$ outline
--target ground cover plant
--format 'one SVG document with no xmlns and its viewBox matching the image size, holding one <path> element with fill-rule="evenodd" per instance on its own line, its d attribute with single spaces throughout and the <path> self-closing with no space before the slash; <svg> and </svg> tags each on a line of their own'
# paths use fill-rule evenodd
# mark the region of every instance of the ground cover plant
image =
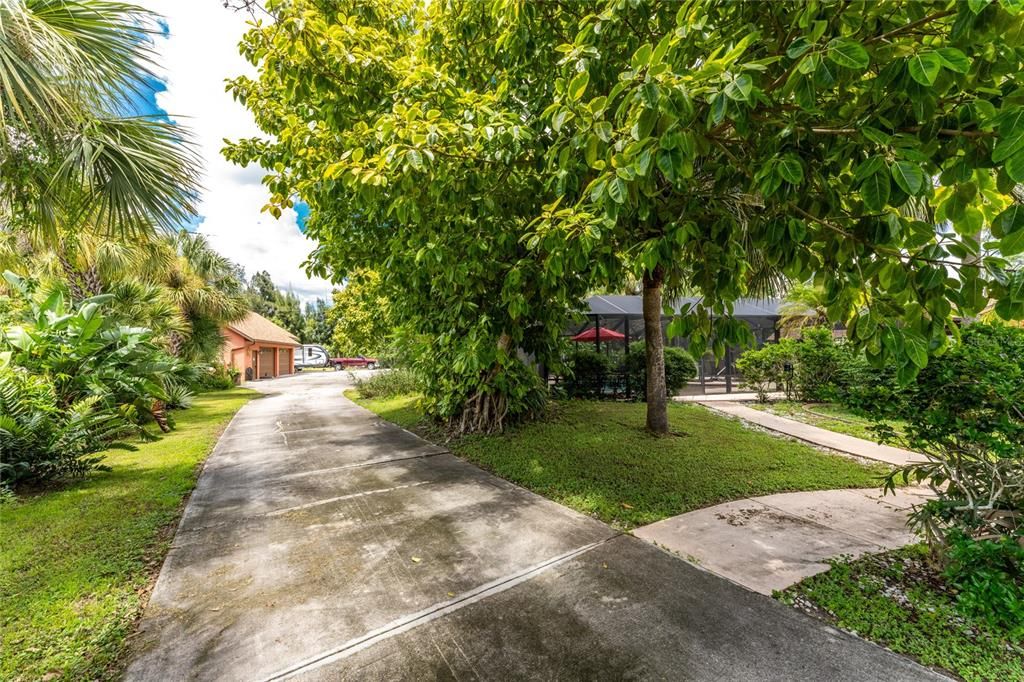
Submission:
<svg viewBox="0 0 1024 682">
<path fill-rule="evenodd" d="M 842 405 L 834 403 L 806 403 L 795 401 L 778 400 L 765 403 L 749 403 L 751 407 L 840 433 L 876 442 L 880 439 L 877 427 L 879 421 L 864 416 Z M 884 420 L 897 434 L 902 433 L 905 423 L 898 419 Z"/>
<path fill-rule="evenodd" d="M 699 406 L 671 405 L 669 411 L 673 433 L 663 438 L 645 432 L 643 404 L 573 400 L 555 402 L 547 418 L 493 435 L 468 435 L 448 443 L 454 453 L 496 474 L 549 498 L 621 528 L 630 528 L 698 508 L 747 496 L 789 491 L 878 486 L 885 467 L 864 466 L 850 459 L 817 451 L 809 446 L 756 431 Z M 409 429 L 424 423 L 413 396 L 364 401 L 352 390 L 349 395 L 379 415 Z"/>
<path fill-rule="evenodd" d="M 850 560 L 836 560 L 828 571 L 809 578 L 777 595 L 783 601 L 903 654 L 910 655 L 927 666 L 938 666 L 970 682 L 1024 682 L 1024 641 L 1005 625 L 993 625 L 982 619 L 966 616 L 959 607 L 956 590 L 944 576 L 925 546 L 915 545 L 893 552 Z"/>
<path fill-rule="evenodd" d="M 195 484 L 198 464 L 207 456 L 230 417 L 255 394 L 245 388 L 199 395 L 190 409 L 180 414 L 176 430 L 154 442 L 138 443 L 138 450 L 102 452 L 110 471 L 95 472 L 61 489 L 21 494 L 15 500 L 0 504 L 0 649 L 0 678 L 13 681 L 50 680 L 117 679 L 120 659 L 146 595 L 147 586 L 159 568 L 170 541 L 169 529 L 180 513 L 182 501 Z"/>
</svg>

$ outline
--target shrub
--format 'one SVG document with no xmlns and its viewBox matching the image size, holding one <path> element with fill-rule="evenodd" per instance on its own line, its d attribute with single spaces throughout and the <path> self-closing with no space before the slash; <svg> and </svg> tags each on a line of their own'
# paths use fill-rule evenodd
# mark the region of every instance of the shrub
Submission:
<svg viewBox="0 0 1024 682">
<path fill-rule="evenodd" d="M 910 464 L 889 476 L 885 485 L 890 490 L 901 476 L 927 484 L 936 497 L 913 510 L 909 523 L 922 533 L 946 565 L 946 575 L 958 590 L 958 605 L 966 612 L 1024 636 L 1024 412 L 1024 329 L 974 323 L 962 330 L 961 337 L 942 355 L 932 359 L 918 375 L 914 386 L 902 396 L 907 404 L 902 416 L 907 422 L 905 439 L 883 431 L 883 437 L 926 454 L 927 461 Z"/>
<path fill-rule="evenodd" d="M 232 366 L 221 364 L 216 364 L 201 373 L 195 385 L 196 389 L 209 391 L 218 390 L 226 390 L 235 386 L 240 372 Z"/>
<path fill-rule="evenodd" d="M 376 373 L 368 378 L 355 378 L 354 383 L 360 397 L 365 399 L 388 398 L 413 393 L 420 392 L 420 384 L 415 374 L 407 369 L 394 369 Z"/>
<path fill-rule="evenodd" d="M 957 599 L 958 605 L 964 612 L 993 626 L 1008 630 L 1013 638 L 1024 637 L 1024 538 L 1005 537 L 994 539 L 975 539 L 959 531 L 949 533 L 948 563 L 945 573 L 951 584 L 958 590 Z"/>
<path fill-rule="evenodd" d="M 689 352 L 681 348 L 668 346 L 664 348 L 664 356 L 667 392 L 670 396 L 685 387 L 687 383 L 697 375 L 697 367 Z M 646 393 L 646 350 L 644 342 L 636 342 L 630 345 L 630 354 L 622 354 L 620 369 L 628 375 L 630 384 L 639 397 Z"/>
<path fill-rule="evenodd" d="M 176 383 L 169 386 L 165 391 L 166 395 L 165 406 L 170 409 L 186 409 L 192 406 L 195 396 L 193 392 L 187 385 Z"/>
<path fill-rule="evenodd" d="M 773 385 L 783 390 L 788 398 L 792 398 L 794 393 L 793 377 L 797 359 L 797 343 L 791 339 L 781 339 L 778 343 L 766 344 L 762 348 L 745 351 L 736 361 L 736 367 L 742 373 L 745 383 L 754 388 L 760 402 L 766 402 L 770 391 Z"/>
<path fill-rule="evenodd" d="M 138 433 L 138 428 L 127 419 L 121 411 L 102 405 L 98 396 L 90 396 L 66 405 L 61 404 L 52 384 L 45 378 L 11 366 L 6 356 L 0 360 L 0 488 L 11 487 L 26 482 L 44 482 L 59 478 L 82 475 L 92 469 L 100 468 L 101 457 L 94 456 L 97 452 L 114 447 L 129 449 L 134 447 L 118 440 Z"/>
<path fill-rule="evenodd" d="M 570 396 L 579 397 L 601 397 L 602 389 L 607 376 L 613 369 L 612 360 L 609 355 L 585 348 L 575 348 L 568 358 L 566 364 L 572 376 L 566 383 L 566 390 Z"/>
<path fill-rule="evenodd" d="M 0 350 L 9 352 L 11 365 L 27 369 L 30 373 L 47 377 L 53 388 L 58 406 L 66 407 L 92 396 L 104 407 L 123 408 L 122 414 L 152 417 L 164 431 L 167 427 L 162 410 L 167 387 L 173 383 L 187 383 L 198 379 L 196 367 L 171 357 L 152 342 L 149 329 L 122 326 L 103 312 L 112 296 L 101 295 L 73 304 L 67 303 L 61 290 L 54 291 L 41 304 L 34 300 L 27 282 L 9 272 L 4 275 L 14 289 L 24 295 L 27 310 L 24 324 L 7 327 L 0 332 Z"/>
<path fill-rule="evenodd" d="M 890 417 L 900 417 L 907 411 L 907 397 L 914 386 L 900 386 L 896 366 L 874 367 L 868 362 L 863 350 L 847 343 L 837 345 L 837 356 L 838 366 L 832 389 L 836 400 L 856 412 L 880 419 Z"/>
<path fill-rule="evenodd" d="M 836 395 L 835 381 L 839 372 L 841 351 L 835 342 L 830 328 L 822 326 L 803 329 L 801 341 L 796 345 L 795 383 L 797 392 L 803 400 L 817 401 L 832 400 Z"/>
</svg>

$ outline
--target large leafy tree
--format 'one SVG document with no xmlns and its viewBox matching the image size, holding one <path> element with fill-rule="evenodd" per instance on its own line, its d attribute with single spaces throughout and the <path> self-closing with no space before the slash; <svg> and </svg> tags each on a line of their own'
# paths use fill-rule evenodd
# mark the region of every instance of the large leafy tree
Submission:
<svg viewBox="0 0 1024 682">
<path fill-rule="evenodd" d="M 824 289 L 828 317 L 846 322 L 851 339 L 864 345 L 873 363 L 895 363 L 907 381 L 946 345 L 951 314 L 974 315 L 992 298 L 1003 317 L 1024 317 L 1024 277 L 1004 259 L 1024 250 L 1024 211 L 1008 196 L 1015 183 L 1024 180 L 1024 115 L 1021 68 L 1024 20 L 1019 2 L 817 2 L 738 3 L 694 0 L 689 2 L 607 2 L 595 7 L 555 49 L 563 55 L 555 100 L 544 114 L 558 137 L 549 150 L 548 166 L 566 200 L 548 212 L 539 234 L 560 233 L 571 253 L 578 235 L 597 229 L 624 251 L 643 276 L 647 327 L 661 314 L 660 287 L 674 272 L 703 302 L 678 314 L 669 331 L 690 336 L 693 348 L 743 341 L 747 332 L 727 316 L 733 301 L 746 292 L 755 256 L 800 281 L 811 278 Z M 648 427 L 663 432 L 667 425 L 663 408 L 649 398 Z M 529 33 L 547 20 L 540 13 L 520 12 Z M 978 241 L 989 228 L 994 239 Z"/>
<path fill-rule="evenodd" d="M 648 351 L 648 428 L 667 431 L 660 325 L 663 286 L 697 292 L 702 302 L 676 314 L 669 332 L 688 335 L 695 350 L 750 340 L 747 329 L 728 316 L 732 305 L 768 270 L 822 286 L 829 319 L 843 322 L 874 363 L 894 363 L 907 381 L 946 345 L 951 315 L 975 315 L 990 299 L 1004 318 L 1024 317 L 1024 277 L 1005 260 L 1024 250 L 1024 213 L 1009 194 L 1024 177 L 1024 97 L 1021 88 L 1023 22 L 1018 0 L 866 3 L 610 0 L 597 5 L 517 2 L 403 4 L 299 1 L 269 4 L 278 21 L 252 30 L 242 47 L 260 70 L 259 80 L 240 79 L 232 85 L 275 141 L 248 140 L 233 147 L 231 157 L 278 169 L 268 177 L 274 212 L 297 192 L 314 207 L 309 232 L 322 242 L 313 264 L 342 273 L 355 265 L 378 264 L 401 317 L 449 343 L 433 358 L 460 370 L 435 389 L 437 413 L 446 416 L 477 407 L 475 392 L 492 388 L 513 366 L 504 357 L 513 346 L 538 351 L 524 330 L 540 330 L 549 341 L 568 302 L 593 276 L 607 284 L 617 279 L 620 256 L 643 283 Z"/>
<path fill-rule="evenodd" d="M 554 95 L 552 79 L 535 76 L 554 73 L 557 55 L 539 52 L 506 69 L 492 43 L 504 20 L 485 3 L 463 3 L 457 13 L 447 4 L 406 1 L 314 2 L 267 2 L 276 22 L 256 26 L 243 40 L 242 51 L 259 69 L 258 79 L 239 78 L 230 86 L 272 138 L 241 141 L 228 148 L 229 157 L 241 163 L 257 162 L 272 171 L 265 180 L 273 195 L 269 210 L 276 212 L 297 194 L 312 207 L 306 233 L 320 242 L 312 258 L 313 270 L 341 279 L 361 266 L 378 270 L 393 313 L 419 350 L 415 363 L 424 377 L 427 410 L 459 431 L 491 430 L 540 406 L 544 394 L 536 372 L 522 364 L 520 350 L 540 361 L 553 360 L 568 309 L 586 290 L 587 257 L 561 263 L 545 256 L 542 246 L 523 240 L 530 222 L 540 213 L 544 195 L 543 161 L 548 125 L 537 116 L 539 104 Z"/>
</svg>

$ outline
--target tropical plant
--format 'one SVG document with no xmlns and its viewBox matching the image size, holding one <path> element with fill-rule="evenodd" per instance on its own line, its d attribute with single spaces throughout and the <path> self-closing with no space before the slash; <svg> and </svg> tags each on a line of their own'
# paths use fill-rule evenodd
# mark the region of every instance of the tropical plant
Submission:
<svg viewBox="0 0 1024 682">
<path fill-rule="evenodd" d="M 109 303 L 110 295 L 92 297 L 75 306 L 68 306 L 63 290 L 55 289 L 41 303 L 36 300 L 30 283 L 9 272 L 4 275 L 8 282 L 28 299 L 28 314 L 23 323 L 0 330 L 0 351 L 7 352 L 12 366 L 23 368 L 36 375 L 44 377 L 51 383 L 58 408 L 69 408 L 83 400 L 94 399 L 104 407 L 121 409 L 126 416 L 138 420 L 143 417 L 153 418 L 163 431 L 168 428 L 164 408 L 167 387 L 172 383 L 189 381 L 195 370 L 191 366 L 177 362 L 151 342 L 149 330 L 124 326 L 104 314 L 104 306 Z"/>
<path fill-rule="evenodd" d="M 883 430 L 882 436 L 926 455 L 926 461 L 911 463 L 888 478 L 890 489 L 901 475 L 930 486 L 936 497 L 916 509 L 910 520 L 934 545 L 940 545 L 952 529 L 980 539 L 1024 538 L 1024 394 L 1024 329 L 978 323 L 969 325 L 962 331 L 961 339 L 919 374 L 914 391 L 908 397 L 903 437 Z"/>
<path fill-rule="evenodd" d="M 152 59 L 149 37 L 158 31 L 155 16 L 140 7 L 106 0 L 6 0 L 0 4 L 0 119 L 0 224 L 20 230 L 41 231 L 51 236 L 91 227 L 124 233 L 150 230 L 153 224 L 175 227 L 193 215 L 192 203 L 198 186 L 197 161 L 186 132 L 179 126 L 154 118 L 123 116 L 139 93 L 151 89 Z"/>
<path fill-rule="evenodd" d="M 769 343 L 758 349 L 747 350 L 736 360 L 736 368 L 743 376 L 744 384 L 753 387 L 760 402 L 766 402 L 773 387 L 777 390 L 783 390 L 788 400 L 795 395 L 796 387 L 794 381 L 799 352 L 797 341 L 783 338 L 777 343 Z"/>
<path fill-rule="evenodd" d="M 100 466 L 101 458 L 95 453 L 114 447 L 133 449 L 123 439 L 138 433 L 138 428 L 117 409 L 103 405 L 99 396 L 93 395 L 65 404 L 59 398 L 53 386 L 47 378 L 10 365 L 8 353 L 0 353 L 0 489 L 9 489 L 22 483 L 33 482 L 38 483 L 64 477 L 81 475 Z"/>
<path fill-rule="evenodd" d="M 779 324 L 781 329 L 789 333 L 793 333 L 805 327 L 824 326 L 828 324 L 827 297 L 823 289 L 812 284 L 800 283 L 794 283 L 788 289 L 778 311 L 780 317 Z"/>
</svg>

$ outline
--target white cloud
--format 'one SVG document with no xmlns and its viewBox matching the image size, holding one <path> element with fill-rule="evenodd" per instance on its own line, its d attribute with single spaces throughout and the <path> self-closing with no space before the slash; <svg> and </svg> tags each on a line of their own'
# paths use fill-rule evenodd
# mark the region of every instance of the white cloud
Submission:
<svg viewBox="0 0 1024 682">
<path fill-rule="evenodd" d="M 243 169 L 225 160 L 221 154 L 224 138 L 233 139 L 260 135 L 250 113 L 225 91 L 225 79 L 253 73 L 253 68 L 239 55 L 238 42 L 245 30 L 248 15 L 227 9 L 217 0 L 140 0 L 140 4 L 163 16 L 169 28 L 169 36 L 156 39 L 157 60 L 163 69 L 167 90 L 157 95 L 157 102 L 173 119 L 190 127 L 196 137 L 205 167 L 203 183 L 205 189 L 198 208 L 203 220 L 198 229 L 219 252 L 242 265 L 249 274 L 265 269 L 280 288 L 293 290 L 300 298 L 328 297 L 331 283 L 318 278 L 309 279 L 300 265 L 316 245 L 298 230 L 295 212 L 287 209 L 279 220 L 259 210 L 267 203 L 268 193 L 260 182 L 262 174 L 254 169 Z"/>
</svg>

